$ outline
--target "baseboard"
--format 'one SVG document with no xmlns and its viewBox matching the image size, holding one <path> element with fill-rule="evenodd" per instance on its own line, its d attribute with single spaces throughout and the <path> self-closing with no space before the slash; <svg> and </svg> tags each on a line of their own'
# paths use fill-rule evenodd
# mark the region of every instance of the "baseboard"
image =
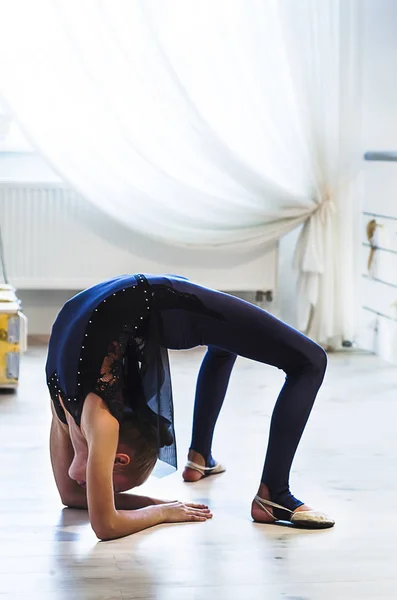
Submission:
<svg viewBox="0 0 397 600">
<path fill-rule="evenodd" d="M 49 335 L 45 334 L 47 335 L 29 335 L 28 338 L 28 347 L 31 346 L 47 346 L 49 341 Z"/>
</svg>

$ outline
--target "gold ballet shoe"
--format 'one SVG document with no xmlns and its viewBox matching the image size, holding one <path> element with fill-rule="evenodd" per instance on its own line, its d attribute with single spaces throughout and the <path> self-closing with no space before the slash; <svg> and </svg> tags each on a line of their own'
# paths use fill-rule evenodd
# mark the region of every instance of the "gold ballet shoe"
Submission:
<svg viewBox="0 0 397 600">
<path fill-rule="evenodd" d="M 335 521 L 323 513 L 315 511 L 292 511 L 280 505 L 255 495 L 255 501 L 275 522 L 281 520 L 287 520 L 298 527 L 309 529 L 321 529 L 330 528 L 335 525 Z M 271 507 L 283 511 L 290 514 L 287 519 L 282 519 L 274 515 L 267 507 Z"/>
</svg>

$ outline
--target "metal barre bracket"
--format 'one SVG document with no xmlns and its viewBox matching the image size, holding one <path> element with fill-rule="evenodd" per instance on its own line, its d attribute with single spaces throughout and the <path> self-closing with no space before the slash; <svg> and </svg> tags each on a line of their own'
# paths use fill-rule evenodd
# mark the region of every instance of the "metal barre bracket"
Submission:
<svg viewBox="0 0 397 600">
<path fill-rule="evenodd" d="M 397 162 L 397 151 L 369 151 L 364 154 L 364 159 L 368 161 L 394 162 Z"/>
</svg>

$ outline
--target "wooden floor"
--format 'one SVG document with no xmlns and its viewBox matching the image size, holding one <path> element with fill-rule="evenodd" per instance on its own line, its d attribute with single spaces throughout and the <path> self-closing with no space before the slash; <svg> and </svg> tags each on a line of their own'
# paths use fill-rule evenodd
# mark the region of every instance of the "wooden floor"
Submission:
<svg viewBox="0 0 397 600">
<path fill-rule="evenodd" d="M 99 543 L 89 527 L 85 511 L 62 510 L 52 481 L 48 455 L 49 402 L 43 374 L 45 348 L 35 347 L 25 356 L 20 387 L 16 395 L 0 395 L 0 600 L 70 600 L 150 599 L 173 600 L 367 600 L 397 599 L 397 441 L 397 370 L 368 355 L 332 355 L 327 377 L 293 467 L 292 490 L 297 496 L 334 516 L 338 523 L 333 530 L 314 532 L 296 530 L 287 526 L 265 526 L 252 523 L 248 509 L 260 475 L 273 403 L 283 380 L 282 372 L 243 360 L 238 360 L 216 434 L 215 455 L 229 467 L 227 473 L 196 484 L 182 484 L 179 472 L 161 480 L 151 479 L 141 491 L 171 499 L 193 499 L 207 502 L 215 512 L 213 522 L 160 526 L 121 540 Z M 188 444 L 195 376 L 203 352 L 173 353 L 172 359 L 180 462 L 181 467 Z"/>
</svg>

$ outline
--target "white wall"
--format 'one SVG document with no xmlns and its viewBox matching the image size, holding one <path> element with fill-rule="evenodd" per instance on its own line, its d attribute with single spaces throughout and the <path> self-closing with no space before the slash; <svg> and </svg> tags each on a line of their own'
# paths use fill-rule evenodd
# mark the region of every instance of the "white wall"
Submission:
<svg viewBox="0 0 397 600">
<path fill-rule="evenodd" d="M 363 94 L 364 102 L 363 125 L 364 144 L 367 151 L 397 151 L 397 0 L 362 0 L 364 14 L 363 45 L 364 66 L 363 75 Z M 362 210 L 367 212 L 381 214 L 397 218 L 397 162 L 369 162 L 364 162 Z M 367 349 L 378 352 L 383 358 L 397 363 L 397 336 L 393 330 L 397 328 L 394 322 L 361 308 L 361 325 L 358 340 L 359 345 Z M 397 289 L 387 284 L 361 277 L 360 286 L 360 304 L 394 318 L 397 312 L 391 305 L 397 300 Z M 374 274 L 383 281 L 397 286 L 397 254 L 388 253 L 379 251 L 376 257 L 377 267 Z M 380 232 L 385 240 L 381 243 L 397 250 L 397 221 L 377 218 L 377 222 L 384 226 Z M 368 248 L 360 246 L 360 268 L 361 276 L 367 274 Z M 366 242 L 365 226 L 371 217 L 363 215 L 361 222 L 361 241 Z"/>
<path fill-rule="evenodd" d="M 376 150 L 397 149 L 397 2 L 393 0 L 361 0 L 364 18 L 363 25 L 364 30 L 363 41 L 364 68 L 363 75 L 364 113 L 363 121 L 364 131 L 364 139 L 367 147 Z"/>
<path fill-rule="evenodd" d="M 66 301 L 74 295 L 79 290 L 17 290 L 18 296 L 22 302 L 22 308 L 28 319 L 28 334 L 34 336 L 46 336 L 50 333 L 52 325 L 60 309 Z"/>
</svg>

